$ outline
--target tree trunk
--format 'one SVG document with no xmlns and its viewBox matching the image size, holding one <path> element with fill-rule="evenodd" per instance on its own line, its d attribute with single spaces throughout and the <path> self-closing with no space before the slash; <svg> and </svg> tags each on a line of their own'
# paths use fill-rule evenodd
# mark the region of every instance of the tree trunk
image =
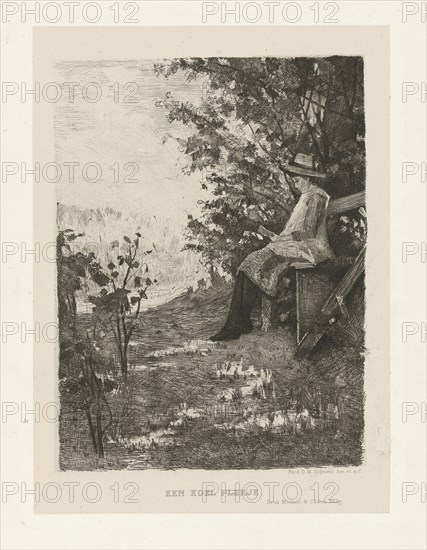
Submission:
<svg viewBox="0 0 427 550">
<path fill-rule="evenodd" d="M 127 380 L 128 364 L 128 354 L 127 356 L 128 347 L 126 343 L 125 343 L 123 347 L 122 358 L 121 366 L 122 368 L 122 373 L 124 380 L 125 384 Z"/>
<path fill-rule="evenodd" d="M 102 418 L 101 403 L 99 400 L 97 403 L 96 421 L 97 419 L 97 427 L 98 449 L 98 457 L 100 458 L 104 458 L 103 438 L 102 423 Z"/>
<path fill-rule="evenodd" d="M 87 407 L 86 410 L 87 419 L 91 438 L 95 453 L 98 453 L 98 449 L 95 432 L 90 412 L 90 407 Z"/>
</svg>

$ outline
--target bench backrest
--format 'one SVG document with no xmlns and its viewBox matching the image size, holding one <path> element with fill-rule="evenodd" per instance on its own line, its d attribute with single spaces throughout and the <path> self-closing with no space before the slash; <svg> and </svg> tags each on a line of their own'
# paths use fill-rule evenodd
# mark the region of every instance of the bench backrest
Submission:
<svg viewBox="0 0 427 550">
<path fill-rule="evenodd" d="M 366 205 L 366 196 L 365 191 L 361 191 L 361 192 L 338 199 L 334 199 L 329 202 L 327 215 L 330 217 L 337 214 L 352 210 Z"/>
</svg>

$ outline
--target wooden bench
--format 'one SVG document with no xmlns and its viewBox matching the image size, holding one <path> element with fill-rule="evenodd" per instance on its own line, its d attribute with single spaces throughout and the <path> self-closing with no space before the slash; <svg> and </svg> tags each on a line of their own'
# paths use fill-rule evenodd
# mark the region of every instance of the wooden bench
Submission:
<svg viewBox="0 0 427 550">
<path fill-rule="evenodd" d="M 305 296 L 302 290 L 298 290 L 298 285 L 301 289 L 305 287 L 310 289 L 310 284 L 301 282 L 306 278 L 310 279 L 309 268 L 296 269 L 297 277 L 297 350 L 296 357 L 301 358 L 310 353 L 318 342 L 336 320 L 338 316 L 349 317 L 345 300 L 364 271 L 365 265 L 365 246 L 350 267 L 341 271 L 331 270 L 326 266 L 314 266 L 311 272 L 314 276 L 314 281 L 318 280 L 321 275 L 325 276 L 330 288 L 324 285 L 319 292 L 308 293 L 306 289 Z"/>
<path fill-rule="evenodd" d="M 349 315 L 345 303 L 345 298 L 354 286 L 364 269 L 365 249 L 363 249 L 356 259 L 348 258 L 339 258 L 316 265 L 305 262 L 294 263 L 291 267 L 295 268 L 296 278 L 297 339 L 297 357 L 303 357 L 311 351 L 326 331 L 337 315 Z M 328 218 L 366 205 L 365 191 L 339 199 L 331 200 L 328 207 Z M 267 331 L 270 326 L 273 300 L 264 294 L 262 302 L 262 328 Z"/>
</svg>

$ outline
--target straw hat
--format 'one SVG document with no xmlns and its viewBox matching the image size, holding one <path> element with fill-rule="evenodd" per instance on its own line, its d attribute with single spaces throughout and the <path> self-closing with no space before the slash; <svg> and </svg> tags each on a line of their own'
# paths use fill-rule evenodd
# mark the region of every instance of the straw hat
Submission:
<svg viewBox="0 0 427 550">
<path fill-rule="evenodd" d="M 298 153 L 293 160 L 285 164 L 284 170 L 292 174 L 311 177 L 322 179 L 324 179 L 327 174 L 319 172 L 317 169 L 317 165 L 314 158 L 314 155 L 310 155 Z"/>
</svg>

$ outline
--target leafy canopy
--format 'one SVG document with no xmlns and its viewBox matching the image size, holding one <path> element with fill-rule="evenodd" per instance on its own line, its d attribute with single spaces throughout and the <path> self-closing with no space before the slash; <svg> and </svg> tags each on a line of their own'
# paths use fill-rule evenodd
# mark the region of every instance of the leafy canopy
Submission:
<svg viewBox="0 0 427 550">
<path fill-rule="evenodd" d="M 182 152 L 188 157 L 187 173 L 201 171 L 203 175 L 202 187 L 206 192 L 206 198 L 202 200 L 203 215 L 195 220 L 190 214 L 188 222 L 189 232 L 187 248 L 201 252 L 208 264 L 232 273 L 247 254 L 265 244 L 257 233 L 260 222 L 275 233 L 282 230 L 297 199 L 297 194 L 284 166 L 298 152 L 315 154 L 320 168 L 329 174 L 324 187 L 334 198 L 361 191 L 365 185 L 365 173 L 363 59 L 355 57 L 331 57 L 327 58 L 182 58 L 157 62 L 154 68 L 158 75 L 168 79 L 183 71 L 188 82 L 200 78 L 203 92 L 200 104 L 177 101 L 170 92 L 157 105 L 165 109 L 169 121 L 181 123 L 192 130 L 187 137 L 176 136 Z M 361 239 L 352 235 L 348 241 L 339 243 L 354 253 L 361 244 Z"/>
</svg>

